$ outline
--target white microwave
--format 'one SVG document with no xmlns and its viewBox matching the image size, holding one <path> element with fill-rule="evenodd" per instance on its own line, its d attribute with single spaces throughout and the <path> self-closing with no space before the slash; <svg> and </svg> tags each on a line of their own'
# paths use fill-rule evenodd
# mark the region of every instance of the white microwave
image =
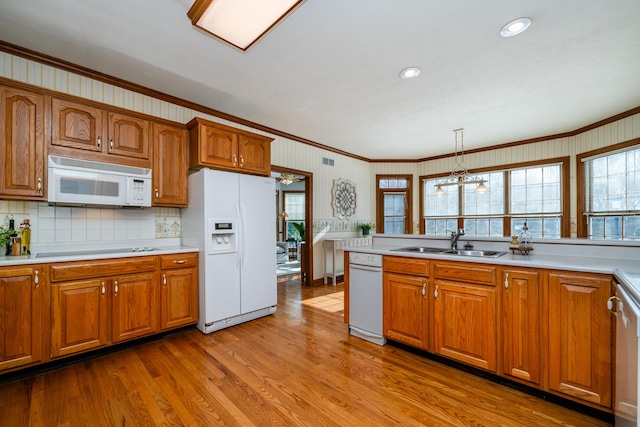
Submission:
<svg viewBox="0 0 640 427">
<path fill-rule="evenodd" d="M 135 207 L 139 208 L 151 206 L 151 181 L 152 173 L 151 169 L 127 166 L 54 156 L 48 156 L 48 203 L 52 205 L 75 206 L 102 206 Z"/>
</svg>

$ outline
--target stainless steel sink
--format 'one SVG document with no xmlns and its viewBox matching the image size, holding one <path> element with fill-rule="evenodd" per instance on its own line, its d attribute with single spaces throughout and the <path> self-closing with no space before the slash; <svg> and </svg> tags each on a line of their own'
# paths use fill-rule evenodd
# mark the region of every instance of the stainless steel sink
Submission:
<svg viewBox="0 0 640 427">
<path fill-rule="evenodd" d="M 497 258 L 507 253 L 508 252 L 496 251 L 472 250 L 447 250 L 440 253 L 447 254 L 465 256 L 479 257 L 492 258 Z"/>
<path fill-rule="evenodd" d="M 407 247 L 392 249 L 390 251 L 395 251 L 417 253 L 426 253 L 437 254 L 454 255 L 478 257 L 493 258 L 497 258 L 507 253 L 508 252 L 496 251 L 474 250 L 449 250 L 440 248 L 416 246 L 411 247 Z"/>
<path fill-rule="evenodd" d="M 411 252 L 418 253 L 441 253 L 446 250 L 441 248 L 425 247 L 419 246 L 416 246 L 412 247 L 406 247 L 394 249 L 390 249 L 393 251 Z"/>
</svg>

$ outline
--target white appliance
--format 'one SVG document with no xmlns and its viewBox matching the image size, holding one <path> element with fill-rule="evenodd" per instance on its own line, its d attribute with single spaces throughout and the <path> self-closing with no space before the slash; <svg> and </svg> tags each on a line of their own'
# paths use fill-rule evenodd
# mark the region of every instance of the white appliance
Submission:
<svg viewBox="0 0 640 427">
<path fill-rule="evenodd" d="M 48 156 L 48 204 L 53 205 L 78 206 L 106 206 L 135 207 L 139 208 L 151 206 L 151 184 L 152 173 L 151 169 L 127 166 L 69 158 L 54 156 Z"/>
<path fill-rule="evenodd" d="M 350 334 L 369 341 L 379 345 L 383 345 L 387 342 L 383 335 L 383 289 L 382 266 L 382 255 L 349 252 L 349 326 Z"/>
<path fill-rule="evenodd" d="M 189 207 L 182 211 L 182 238 L 184 245 L 199 247 L 199 314 L 198 329 L 204 333 L 208 333 L 274 313 L 276 309 L 277 299 L 276 263 L 276 246 L 275 182 L 273 178 L 253 176 L 206 169 L 202 169 L 189 176 Z"/>
<path fill-rule="evenodd" d="M 618 280 L 615 297 L 609 298 L 609 308 L 616 316 L 616 331 L 615 340 L 616 344 L 615 379 L 615 401 L 614 410 L 616 426 L 640 426 L 640 421 L 638 417 L 638 387 L 640 383 L 639 378 L 638 356 L 640 344 L 640 333 L 638 320 L 640 316 L 640 296 L 637 289 L 633 284 L 634 280 L 640 284 L 640 274 L 630 275 L 615 275 Z M 614 308 L 613 300 L 617 301 Z"/>
</svg>

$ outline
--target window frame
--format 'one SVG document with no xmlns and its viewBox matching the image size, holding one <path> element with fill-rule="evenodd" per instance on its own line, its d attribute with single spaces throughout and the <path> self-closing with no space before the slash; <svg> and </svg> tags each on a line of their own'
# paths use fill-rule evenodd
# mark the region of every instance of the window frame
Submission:
<svg viewBox="0 0 640 427">
<path fill-rule="evenodd" d="M 516 169 L 522 169 L 534 167 L 540 167 L 553 164 L 561 164 L 561 174 L 560 193 L 562 213 L 560 217 L 560 238 L 570 237 L 570 162 L 570 156 L 565 156 L 561 157 L 532 161 L 515 163 L 474 169 L 471 173 L 474 174 L 504 172 L 504 199 L 503 232 L 503 237 L 511 236 L 511 217 L 520 217 L 520 215 L 512 215 L 510 212 L 510 191 L 511 183 L 509 171 Z M 424 211 L 424 181 L 446 177 L 450 173 L 440 173 L 442 174 L 423 175 L 419 177 L 419 208 L 420 218 L 419 229 L 421 234 L 425 234 Z M 457 217 L 450 218 L 457 218 L 458 228 L 463 228 L 465 216 L 459 214 L 462 207 L 463 191 L 458 191 L 458 203 L 459 209 Z M 482 215 L 477 218 L 484 218 Z"/>
<path fill-rule="evenodd" d="M 282 190 L 283 210 L 287 213 L 287 207 L 286 202 L 288 194 L 301 194 L 305 199 L 305 205 L 302 205 L 306 208 L 306 192 L 303 190 Z M 285 242 L 289 238 L 288 233 L 288 222 L 302 222 L 305 226 L 305 235 L 306 233 L 306 211 L 302 220 L 298 219 L 289 219 L 288 217 L 284 219 L 284 227 L 283 234 Z"/>
<path fill-rule="evenodd" d="M 413 203 L 412 199 L 413 193 L 413 174 L 376 174 L 376 233 L 384 233 L 384 200 L 383 193 L 386 191 L 391 190 L 398 193 L 405 193 L 407 203 L 406 208 L 405 234 L 413 234 L 413 221 L 412 217 L 413 207 Z M 407 187 L 403 188 L 389 189 L 380 187 L 380 181 L 388 179 L 403 179 L 407 181 Z"/>
<path fill-rule="evenodd" d="M 636 138 L 630 140 L 593 150 L 581 153 L 576 156 L 577 195 L 577 237 L 582 238 L 589 238 L 588 233 L 589 230 L 586 212 L 586 192 L 587 190 L 585 162 L 583 160 L 590 157 L 605 157 L 611 154 L 615 151 L 630 149 L 635 146 L 640 145 L 640 138 Z"/>
</svg>

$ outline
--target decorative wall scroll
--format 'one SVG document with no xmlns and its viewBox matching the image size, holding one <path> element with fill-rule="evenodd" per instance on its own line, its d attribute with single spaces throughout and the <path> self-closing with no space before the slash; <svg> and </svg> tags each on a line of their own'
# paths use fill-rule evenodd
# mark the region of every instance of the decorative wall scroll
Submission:
<svg viewBox="0 0 640 427">
<path fill-rule="evenodd" d="M 332 204 L 334 216 L 340 219 L 347 219 L 355 215 L 357 206 L 357 202 L 356 185 L 348 179 L 335 179 L 332 191 Z"/>
</svg>

